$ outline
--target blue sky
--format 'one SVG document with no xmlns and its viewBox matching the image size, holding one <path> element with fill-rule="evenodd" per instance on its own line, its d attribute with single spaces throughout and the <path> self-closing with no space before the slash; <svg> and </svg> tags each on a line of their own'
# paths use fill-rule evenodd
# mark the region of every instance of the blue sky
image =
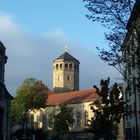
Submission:
<svg viewBox="0 0 140 140">
<path fill-rule="evenodd" d="M 11 0 L 6 0 L 1 2 L 0 8 L 2 12 L 6 13 L 11 15 L 14 21 L 21 26 L 22 26 L 23 29 L 28 31 L 37 35 L 42 35 L 52 31 L 52 30 L 59 29 L 63 30 L 68 37 L 73 40 L 78 41 L 85 44 L 89 44 L 89 47 L 93 47 L 95 44 L 98 45 L 96 42 L 100 43 L 103 38 L 104 28 L 102 27 L 98 24 L 93 23 L 86 18 L 85 16 L 88 12 L 86 8 L 85 9 L 84 4 L 82 0 L 67 0 L 69 1 L 61 0 L 56 0 L 58 1 L 52 0 L 40 0 L 42 1 L 36 0 L 26 0 L 22 1 L 16 0 L 9 1 Z"/>
<path fill-rule="evenodd" d="M 104 38 L 104 33 L 105 29 L 98 23 L 94 23 L 88 20 L 85 16 L 88 12 L 83 3 L 82 0 L 67 0 L 69 1 L 61 0 L 57 1 L 51 0 L 26 0 L 22 1 L 16 0 L 5 0 L 1 1 L 0 8 L 0 39 L 6 47 L 6 52 L 9 59 L 6 65 L 6 70 L 5 74 L 7 87 L 14 96 L 17 88 L 25 78 L 34 77 L 38 79 L 43 81 L 48 87 L 52 88 L 52 61 L 64 52 L 64 47 L 68 45 L 68 52 L 70 53 L 81 62 L 80 67 L 80 89 L 92 88 L 92 84 L 98 84 L 101 78 L 112 77 L 112 82 L 114 82 L 116 78 L 120 77 L 119 73 L 114 69 L 110 67 L 99 59 L 97 49 L 96 51 L 96 46 L 106 46 Z"/>
</svg>

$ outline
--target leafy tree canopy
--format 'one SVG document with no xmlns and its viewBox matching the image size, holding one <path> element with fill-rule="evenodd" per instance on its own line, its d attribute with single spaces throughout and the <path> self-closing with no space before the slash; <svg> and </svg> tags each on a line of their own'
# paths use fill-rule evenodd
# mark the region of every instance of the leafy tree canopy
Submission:
<svg viewBox="0 0 140 140">
<path fill-rule="evenodd" d="M 135 2 L 135 0 L 82 0 L 86 3 L 85 6 L 89 11 L 92 14 L 86 16 L 93 21 L 97 21 L 102 23 L 101 24 L 108 28 L 113 30 L 120 29 L 126 29 L 127 23 Z"/>
<path fill-rule="evenodd" d="M 63 132 L 68 131 L 71 126 L 72 126 L 74 122 L 73 116 L 72 113 L 73 115 L 72 110 L 74 110 L 70 107 L 64 104 L 60 105 L 59 108 L 60 112 L 56 115 L 54 117 L 54 130 L 58 132 Z"/>
<path fill-rule="evenodd" d="M 90 121 L 90 128 L 95 135 L 96 139 L 102 138 L 102 137 L 109 140 L 115 140 L 117 137 L 118 123 L 119 125 L 121 118 L 125 115 L 126 109 L 125 111 L 124 105 L 127 104 L 123 101 L 122 90 L 118 84 L 116 82 L 109 90 L 109 79 L 107 80 L 101 80 L 101 91 L 97 90 L 98 93 L 100 98 L 94 102 L 95 104 L 96 105 L 91 108 L 94 114 L 94 116 Z M 98 89 L 97 86 L 96 88 Z"/>
<path fill-rule="evenodd" d="M 46 106 L 47 94 L 45 90 L 45 85 L 43 83 L 39 84 L 35 84 L 37 83 L 37 80 L 34 78 L 28 78 L 23 81 L 21 86 L 17 89 L 15 98 L 14 99 L 11 104 L 11 112 L 12 120 L 18 122 L 20 122 L 28 116 L 29 111 L 33 110 L 34 109 L 44 108 Z"/>
<path fill-rule="evenodd" d="M 99 55 L 102 60 L 106 62 L 110 65 L 116 68 L 120 72 L 124 75 L 124 63 L 123 65 L 124 60 L 122 56 L 122 51 L 124 48 L 125 47 L 123 43 L 123 42 L 127 32 L 128 33 L 136 40 L 140 43 L 140 36 L 139 27 L 138 25 L 136 26 L 137 23 L 135 21 L 133 28 L 128 28 L 128 21 L 131 14 L 134 10 L 133 8 L 135 3 L 135 7 L 137 7 L 135 11 L 139 11 L 140 5 L 140 1 L 136 0 L 83 0 L 85 4 L 85 7 L 88 9 L 89 13 L 90 14 L 86 15 L 88 18 L 94 22 L 99 22 L 104 26 L 108 28 L 108 30 L 109 31 L 105 32 L 105 38 L 108 43 L 108 47 L 105 47 L 108 49 L 106 49 L 103 47 L 97 47 L 100 53 Z M 136 35 L 134 32 L 135 29 Z M 136 50 L 135 50 L 136 52 L 138 51 Z M 126 49 L 129 47 L 125 48 Z"/>
</svg>

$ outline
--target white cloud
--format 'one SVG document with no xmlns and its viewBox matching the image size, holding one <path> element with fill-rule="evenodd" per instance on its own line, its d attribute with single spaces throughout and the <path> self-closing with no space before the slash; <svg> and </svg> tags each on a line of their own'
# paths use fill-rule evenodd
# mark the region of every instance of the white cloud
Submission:
<svg viewBox="0 0 140 140">
<path fill-rule="evenodd" d="M 87 49 L 86 46 L 82 46 L 80 43 L 76 42 L 70 40 L 62 30 L 58 28 L 54 29 L 50 32 L 47 33 L 41 37 L 24 31 L 21 27 L 14 22 L 11 16 L 5 15 L 0 14 L 0 38 L 6 48 L 6 54 L 8 57 L 8 61 L 6 65 L 6 70 L 5 74 L 7 87 L 10 92 L 14 95 L 16 89 L 21 83 L 25 78 L 32 77 L 36 78 L 42 81 L 50 87 L 52 87 L 52 61 L 57 57 L 63 53 L 65 45 L 67 45 L 69 52 L 81 62 L 80 67 L 80 85 L 81 89 L 88 88 L 92 88 L 92 85 L 98 83 L 101 78 L 105 78 L 109 76 L 114 78 L 118 76 L 115 70 L 109 67 L 105 64 L 98 58 L 97 54 L 92 51 L 95 49 L 91 50 Z"/>
</svg>

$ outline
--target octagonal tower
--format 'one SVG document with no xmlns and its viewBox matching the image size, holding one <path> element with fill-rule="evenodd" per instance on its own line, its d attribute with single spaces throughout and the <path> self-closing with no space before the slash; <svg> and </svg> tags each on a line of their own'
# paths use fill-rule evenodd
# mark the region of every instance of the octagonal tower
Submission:
<svg viewBox="0 0 140 140">
<path fill-rule="evenodd" d="M 74 91 L 79 90 L 79 66 L 80 62 L 75 58 L 67 52 L 65 52 L 53 61 L 53 88 L 54 92 L 58 93 Z"/>
</svg>

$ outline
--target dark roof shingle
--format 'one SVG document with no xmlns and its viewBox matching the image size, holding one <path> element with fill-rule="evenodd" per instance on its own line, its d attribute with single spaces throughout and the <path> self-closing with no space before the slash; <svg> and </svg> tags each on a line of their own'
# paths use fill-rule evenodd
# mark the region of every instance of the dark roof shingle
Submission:
<svg viewBox="0 0 140 140">
<path fill-rule="evenodd" d="M 76 91 L 65 93 L 53 94 L 48 97 L 47 104 L 49 106 L 53 106 L 65 103 L 68 104 L 80 103 L 85 102 L 93 101 L 97 99 L 98 97 L 97 92 L 96 94 L 96 89 L 90 89 L 86 90 Z"/>
<path fill-rule="evenodd" d="M 66 60 L 74 61 L 79 63 L 79 61 L 67 52 L 64 53 L 54 60 L 54 61 L 57 60 L 61 59 Z"/>
</svg>

